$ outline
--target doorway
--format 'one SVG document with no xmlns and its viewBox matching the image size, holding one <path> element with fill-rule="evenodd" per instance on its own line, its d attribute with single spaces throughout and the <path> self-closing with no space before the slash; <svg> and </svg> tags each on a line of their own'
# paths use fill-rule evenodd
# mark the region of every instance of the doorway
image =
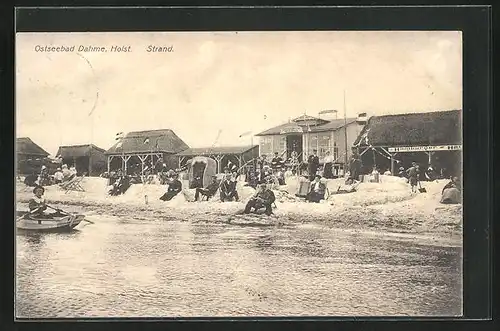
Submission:
<svg viewBox="0 0 500 331">
<path fill-rule="evenodd" d="M 198 188 L 202 188 L 203 186 L 203 180 L 205 171 L 207 164 L 203 162 L 195 162 L 192 166 L 192 176 L 190 185 L 190 189 Z"/>
<path fill-rule="evenodd" d="M 299 156 L 299 161 L 302 162 L 302 154 L 303 150 L 302 139 L 302 135 L 287 135 L 286 140 L 287 159 L 291 158 L 291 152 L 296 151 Z"/>
</svg>

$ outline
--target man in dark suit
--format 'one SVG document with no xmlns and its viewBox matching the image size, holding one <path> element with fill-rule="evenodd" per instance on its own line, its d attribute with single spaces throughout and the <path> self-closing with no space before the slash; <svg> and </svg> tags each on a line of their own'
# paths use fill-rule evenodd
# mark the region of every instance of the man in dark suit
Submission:
<svg viewBox="0 0 500 331">
<path fill-rule="evenodd" d="M 313 181 L 316 175 L 317 171 L 319 167 L 319 158 L 317 155 L 317 151 L 315 148 L 313 151 L 313 154 L 308 157 L 308 169 L 309 177 L 310 181 Z"/>
<path fill-rule="evenodd" d="M 237 175 L 238 174 L 234 173 L 229 178 L 225 178 L 222 183 L 220 189 L 220 196 L 221 202 L 230 201 L 239 201 L 239 197 L 237 191 Z"/>
<path fill-rule="evenodd" d="M 219 188 L 219 183 L 217 180 L 217 176 L 212 176 L 212 183 L 210 184 L 205 188 L 199 188 L 201 187 L 196 188 L 195 197 L 195 201 L 197 201 L 201 193 L 203 200 L 203 196 L 207 197 L 207 200 L 214 196 L 217 191 Z"/>
<path fill-rule="evenodd" d="M 275 152 L 274 158 L 271 161 L 271 165 L 273 170 L 276 170 L 281 168 L 283 163 L 283 159 L 280 157 L 278 152 Z"/>
<path fill-rule="evenodd" d="M 165 201 L 169 201 L 174 197 L 180 192 L 182 191 L 182 184 L 178 179 L 178 175 L 174 175 L 170 180 L 168 185 L 168 189 L 166 193 L 161 197 L 160 196 L 160 200 Z"/>
<path fill-rule="evenodd" d="M 255 212 L 261 208 L 265 208 L 265 214 L 269 216 L 272 214 L 272 205 L 275 201 L 275 196 L 272 190 L 268 189 L 266 184 L 260 184 L 257 190 L 255 195 L 251 198 L 250 198 L 245 207 L 244 213 L 246 214 L 250 213 L 253 207 Z"/>
</svg>

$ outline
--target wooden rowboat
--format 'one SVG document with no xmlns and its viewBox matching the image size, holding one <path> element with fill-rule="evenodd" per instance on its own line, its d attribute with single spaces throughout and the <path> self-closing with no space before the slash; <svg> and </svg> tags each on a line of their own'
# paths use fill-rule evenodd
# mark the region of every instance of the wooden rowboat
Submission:
<svg viewBox="0 0 500 331">
<path fill-rule="evenodd" d="M 47 218 L 42 218 L 31 215 L 25 211 L 18 211 L 16 224 L 18 230 L 30 231 L 39 232 L 59 232 L 70 231 L 84 220 L 84 215 L 77 214 L 57 215 L 51 216 Z"/>
</svg>

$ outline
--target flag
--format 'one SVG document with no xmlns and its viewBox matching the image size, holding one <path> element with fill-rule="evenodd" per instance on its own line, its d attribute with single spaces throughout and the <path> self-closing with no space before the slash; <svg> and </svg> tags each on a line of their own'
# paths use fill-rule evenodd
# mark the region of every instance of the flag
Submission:
<svg viewBox="0 0 500 331">
<path fill-rule="evenodd" d="M 119 140 L 123 138 L 123 132 L 120 132 L 116 134 L 115 140 Z"/>
<path fill-rule="evenodd" d="M 323 114 L 332 113 L 337 113 L 337 110 L 325 110 L 321 111 L 318 113 L 319 115 Z"/>
<path fill-rule="evenodd" d="M 246 136 L 252 133 L 251 131 L 246 131 L 248 132 L 245 132 L 239 135 L 240 138 L 244 136 Z"/>
<path fill-rule="evenodd" d="M 143 143 L 144 144 L 148 144 L 149 142 L 149 138 L 146 138 Z"/>
</svg>

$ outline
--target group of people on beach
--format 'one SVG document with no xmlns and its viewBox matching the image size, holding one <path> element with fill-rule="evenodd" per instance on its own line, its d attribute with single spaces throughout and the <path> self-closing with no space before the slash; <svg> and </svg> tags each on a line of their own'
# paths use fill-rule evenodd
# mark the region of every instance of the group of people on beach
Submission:
<svg viewBox="0 0 500 331">
<path fill-rule="evenodd" d="M 247 202 L 244 212 L 248 214 L 252 210 L 264 209 L 265 213 L 270 215 L 276 198 L 272 190 L 276 186 L 285 185 L 286 179 L 291 176 L 298 176 L 303 179 L 304 187 L 300 186 L 296 196 L 305 199 L 305 201 L 317 203 L 324 199 L 327 189 L 326 180 L 332 177 L 331 166 L 333 160 L 327 152 L 322 167 L 317 154 L 317 150 L 313 150 L 306 163 L 306 168 L 300 167 L 304 164 L 299 162 L 297 153 L 292 151 L 292 157 L 286 161 L 276 152 L 270 162 L 264 154 L 256 160 L 254 169 L 241 174 L 234 167 L 226 166 L 221 176 L 214 175 L 211 182 L 205 186 L 195 187 L 194 201 L 209 200 L 219 192 L 221 202 L 240 200 L 237 184 L 241 175 L 245 176 L 245 185 L 256 189 L 255 193 Z M 30 202 L 30 210 L 35 210 L 43 211 L 43 187 L 52 183 L 63 183 L 70 180 L 76 176 L 76 170 L 64 164 L 50 177 L 44 165 L 37 177 L 27 176 L 25 180 L 26 185 L 34 187 L 34 197 Z M 179 179 L 181 169 L 167 169 L 163 162 L 157 170 L 157 175 L 162 177 L 162 184 L 167 184 L 167 190 L 159 199 L 163 201 L 169 201 L 183 191 L 182 183 Z M 416 162 L 412 162 L 411 167 L 406 169 L 400 167 L 397 176 L 406 178 L 412 192 L 416 192 L 421 179 L 433 180 L 439 177 L 430 165 L 424 172 Z M 131 185 L 131 176 L 120 170 L 107 175 L 111 187 L 108 193 L 112 195 L 124 194 Z M 347 185 L 355 186 L 359 183 L 362 163 L 358 155 L 354 152 L 346 169 L 345 177 Z M 443 188 L 443 197 L 447 191 L 447 197 L 442 201 L 455 201 L 456 192 L 461 192 L 461 185 L 457 177 L 453 177 L 449 183 Z M 151 175 L 155 167 L 150 167 L 148 175 Z M 351 193 L 356 189 L 345 191 Z"/>
<path fill-rule="evenodd" d="M 77 174 L 76 168 L 74 166 L 68 167 L 67 163 L 62 165 L 62 166 L 57 168 L 55 172 L 51 175 L 46 165 L 42 165 L 39 173 L 34 173 L 25 177 L 24 180 L 24 184 L 30 187 L 41 186 L 50 186 L 56 184 L 62 184 L 69 181 L 73 179 Z"/>
</svg>

